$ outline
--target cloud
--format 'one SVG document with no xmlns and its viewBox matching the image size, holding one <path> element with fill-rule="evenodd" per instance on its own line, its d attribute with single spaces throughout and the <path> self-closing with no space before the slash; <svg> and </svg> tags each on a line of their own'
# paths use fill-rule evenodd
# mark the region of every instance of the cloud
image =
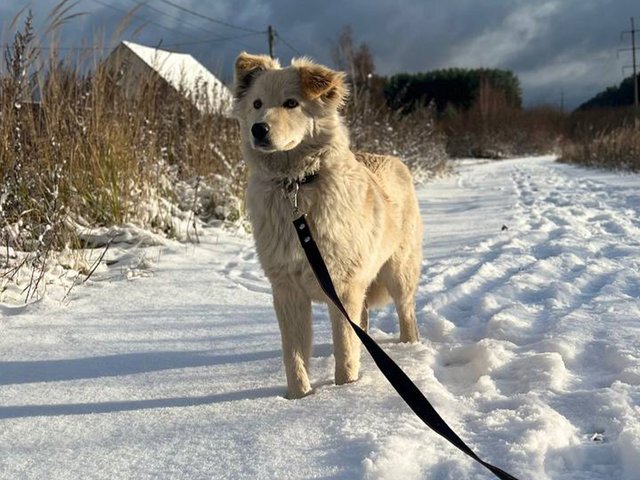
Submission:
<svg viewBox="0 0 640 480">
<path fill-rule="evenodd" d="M 558 12 L 560 5 L 556 0 L 538 5 L 527 4 L 519 7 L 507 15 L 499 25 L 490 27 L 483 33 L 451 48 L 451 58 L 450 63 L 459 65 L 463 67 L 503 67 L 528 48 L 531 43 L 549 31 L 549 20 L 552 15 Z"/>
<path fill-rule="evenodd" d="M 285 63 L 296 54 L 288 45 L 325 63 L 331 63 L 330 50 L 342 27 L 348 24 L 352 26 L 356 40 L 368 42 L 375 56 L 377 69 L 380 74 L 423 71 L 454 66 L 489 66 L 511 69 L 521 78 L 526 103 L 557 101 L 560 87 L 566 89 L 568 106 L 575 106 L 603 88 L 621 81 L 620 68 L 626 61 L 616 59 L 616 48 L 628 45 L 620 43 L 619 31 L 628 28 L 629 17 L 635 14 L 640 25 L 640 6 L 635 0 L 452 0 L 445 2 L 438 0 L 330 0 L 309 2 L 296 0 L 217 0 L 213 3 L 190 0 L 171 0 L 188 8 L 230 23 L 262 31 L 272 24 L 281 37 L 276 40 L 276 52 Z M 158 0 L 148 0 L 147 5 L 140 8 L 123 38 L 151 45 L 182 44 L 215 37 L 233 37 L 244 33 L 177 10 Z M 129 10 L 134 4 L 133 0 L 103 0 L 110 8 L 100 5 L 94 0 L 82 0 L 76 9 L 90 13 L 66 25 L 60 39 L 61 44 L 78 45 L 83 38 L 91 44 L 99 31 L 108 45 L 123 15 L 114 9 Z M 267 37 L 264 33 L 246 37 L 175 47 L 193 55 L 206 65 L 229 78 L 233 60 L 239 51 L 267 52 Z M 25 3 L 20 0 L 3 0 L 0 5 L 0 17 L 8 22 Z M 32 0 L 31 5 L 39 20 L 58 2 L 54 0 Z"/>
</svg>

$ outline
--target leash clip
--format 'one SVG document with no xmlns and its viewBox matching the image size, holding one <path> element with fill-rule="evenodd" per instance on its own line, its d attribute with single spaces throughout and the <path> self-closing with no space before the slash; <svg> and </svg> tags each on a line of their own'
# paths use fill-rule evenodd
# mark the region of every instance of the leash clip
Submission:
<svg viewBox="0 0 640 480">
<path fill-rule="evenodd" d="M 288 199 L 292 207 L 293 216 L 297 217 L 302 214 L 301 210 L 299 209 L 298 196 L 300 188 L 300 181 L 297 179 L 293 180 L 286 180 L 283 184 L 283 192 L 284 196 Z"/>
</svg>

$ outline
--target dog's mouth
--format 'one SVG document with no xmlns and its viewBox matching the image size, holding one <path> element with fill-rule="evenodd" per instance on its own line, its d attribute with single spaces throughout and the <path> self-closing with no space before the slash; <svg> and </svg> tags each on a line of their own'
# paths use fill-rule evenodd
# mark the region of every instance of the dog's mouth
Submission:
<svg viewBox="0 0 640 480">
<path fill-rule="evenodd" d="M 266 153 L 273 153 L 279 151 L 286 151 L 291 150 L 299 144 L 294 140 L 288 142 L 284 147 L 278 148 L 271 143 L 270 141 L 266 140 L 259 140 L 253 139 L 252 145 L 254 149 Z"/>
<path fill-rule="evenodd" d="M 277 149 L 268 141 L 254 140 L 252 145 L 255 150 L 261 151 L 267 153 L 271 153 L 277 151 Z"/>
<path fill-rule="evenodd" d="M 299 143 L 294 140 L 293 140 L 289 142 L 284 146 L 283 150 L 290 150 L 296 147 L 298 144 Z"/>
</svg>

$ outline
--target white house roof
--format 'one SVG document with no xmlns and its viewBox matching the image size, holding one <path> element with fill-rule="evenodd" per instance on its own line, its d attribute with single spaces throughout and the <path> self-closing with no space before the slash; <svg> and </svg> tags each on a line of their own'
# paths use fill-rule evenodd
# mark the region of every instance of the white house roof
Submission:
<svg viewBox="0 0 640 480">
<path fill-rule="evenodd" d="M 185 93 L 194 103 L 199 110 L 227 110 L 231 104 L 232 95 L 229 89 L 205 67 L 189 54 L 171 52 L 134 43 L 124 40 L 122 44 L 173 87 L 178 90 Z"/>
</svg>

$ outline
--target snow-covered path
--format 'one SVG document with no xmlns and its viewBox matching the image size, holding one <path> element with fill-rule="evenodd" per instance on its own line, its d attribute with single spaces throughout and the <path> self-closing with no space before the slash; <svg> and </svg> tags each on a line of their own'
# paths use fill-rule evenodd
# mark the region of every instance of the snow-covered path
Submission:
<svg viewBox="0 0 640 480">
<path fill-rule="evenodd" d="M 324 307 L 314 307 L 315 345 L 312 374 L 316 392 L 303 400 L 286 401 L 279 335 L 267 283 L 260 270 L 249 237 L 210 230 L 199 246 L 174 244 L 147 250 L 143 269 L 130 280 L 110 280 L 107 273 L 73 292 L 68 307 L 50 299 L 20 309 L 0 305 L 0 478 L 5 479 L 288 479 L 319 478 L 434 479 L 490 479 L 490 475 L 426 428 L 410 413 L 363 352 L 362 379 L 353 385 L 333 386 L 329 322 Z M 398 326 L 391 308 L 372 314 L 373 335 L 410 375 L 452 426 L 481 456 L 523 479 L 640 479 L 640 177 L 582 170 L 544 158 L 494 162 L 465 162 L 457 175 L 436 181 L 419 190 L 426 229 L 425 260 L 417 307 L 423 343 L 409 346 L 395 343 Z"/>
</svg>

